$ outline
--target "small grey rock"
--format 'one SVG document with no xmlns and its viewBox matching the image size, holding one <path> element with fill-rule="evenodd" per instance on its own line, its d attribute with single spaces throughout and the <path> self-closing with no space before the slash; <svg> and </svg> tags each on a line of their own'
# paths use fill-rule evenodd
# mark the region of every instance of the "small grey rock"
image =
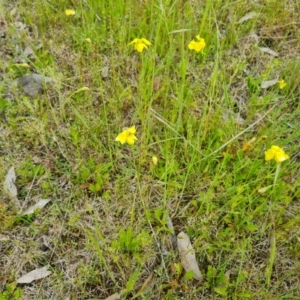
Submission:
<svg viewBox="0 0 300 300">
<path fill-rule="evenodd" d="M 36 56 L 33 50 L 30 46 L 27 46 L 24 51 L 24 55 L 27 57 L 32 58 L 34 58 L 35 60 Z"/>
<path fill-rule="evenodd" d="M 101 77 L 103 78 L 107 78 L 109 74 L 109 67 L 105 66 L 107 67 L 104 67 L 100 69 Z"/>
<path fill-rule="evenodd" d="M 17 79 L 18 84 L 22 86 L 24 90 L 25 94 L 26 94 L 32 97 L 36 97 L 37 95 L 43 91 L 43 84 L 51 83 L 52 79 L 49 77 L 38 74 L 33 73 L 31 74 L 27 74 Z"/>
</svg>

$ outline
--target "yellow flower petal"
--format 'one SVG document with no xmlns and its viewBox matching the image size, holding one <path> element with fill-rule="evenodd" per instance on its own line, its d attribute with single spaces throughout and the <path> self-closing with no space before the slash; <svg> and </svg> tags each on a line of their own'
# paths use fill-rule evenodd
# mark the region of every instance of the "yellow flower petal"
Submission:
<svg viewBox="0 0 300 300">
<path fill-rule="evenodd" d="M 75 10 L 71 9 L 66 9 L 65 12 L 66 15 L 69 16 L 71 15 L 75 15 Z"/>
<path fill-rule="evenodd" d="M 283 149 L 278 146 L 273 145 L 271 148 L 274 152 L 283 151 Z"/>
<path fill-rule="evenodd" d="M 146 40 L 148 39 L 142 38 L 141 41 L 145 44 L 149 46 L 150 45 L 151 45 L 150 41 Z"/>
<path fill-rule="evenodd" d="M 196 42 L 194 40 L 192 41 L 188 44 L 188 48 L 192 50 L 196 49 L 195 48 L 195 46 Z"/>
<path fill-rule="evenodd" d="M 287 154 L 281 154 L 279 155 L 275 155 L 275 158 L 276 162 L 277 162 L 279 163 L 284 161 L 290 158 L 289 157 Z"/>
<path fill-rule="evenodd" d="M 134 126 L 131 127 L 127 130 L 131 133 L 136 133 L 136 127 Z"/>
<path fill-rule="evenodd" d="M 137 43 L 135 46 L 135 48 L 138 52 L 142 52 L 145 47 L 147 48 L 147 46 L 141 43 Z"/>
<path fill-rule="evenodd" d="M 127 134 L 126 131 L 124 131 L 118 135 L 116 139 L 116 141 L 118 141 L 122 144 L 124 144 L 125 143 L 127 138 Z"/>
<path fill-rule="evenodd" d="M 136 37 L 133 41 L 128 44 L 129 45 L 131 45 L 137 43 L 138 39 Z"/>
<path fill-rule="evenodd" d="M 135 135 L 131 134 L 127 136 L 127 140 L 126 140 L 129 145 L 133 145 L 135 141 L 136 139 L 137 141 L 137 137 Z"/>
<path fill-rule="evenodd" d="M 272 149 L 270 149 L 266 151 L 265 154 L 265 160 L 268 161 L 273 159 L 274 157 L 274 153 Z"/>
</svg>

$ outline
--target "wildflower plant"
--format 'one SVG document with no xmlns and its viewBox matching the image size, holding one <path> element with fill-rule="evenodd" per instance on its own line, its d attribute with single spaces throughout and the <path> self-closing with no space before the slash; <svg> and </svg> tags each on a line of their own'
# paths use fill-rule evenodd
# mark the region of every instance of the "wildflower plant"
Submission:
<svg viewBox="0 0 300 300">
<path fill-rule="evenodd" d="M 30 270 L 30 266 L 19 267 L 23 261 L 13 249 L 16 238 L 19 246 L 34 254 L 46 229 L 61 229 L 75 238 L 76 247 L 70 248 L 70 239 L 55 237 L 52 241 L 58 256 L 65 261 L 66 273 L 76 273 L 76 283 L 69 275 L 62 280 L 40 285 L 36 284 L 29 290 L 24 287 L 24 298 L 37 298 L 46 294 L 50 285 L 54 299 L 62 299 L 62 291 L 71 289 L 82 298 L 106 298 L 119 291 L 122 298 L 150 298 L 156 295 L 163 299 L 211 297 L 234 299 L 254 297 L 265 299 L 297 298 L 300 244 L 297 239 L 300 209 L 295 199 L 299 198 L 299 163 L 287 164 L 289 157 L 279 146 L 289 143 L 288 155 L 297 149 L 300 131 L 296 130 L 300 107 L 298 103 L 300 68 L 296 58 L 298 26 L 286 26 L 287 21 L 296 22 L 300 16 L 295 0 L 287 7 L 274 9 L 274 1 L 266 1 L 263 9 L 258 1 L 226 1 L 141 1 L 142 6 L 135 1 L 106 1 L 101 5 L 96 1 L 52 1 L 55 5 L 45 5 L 43 0 L 19 0 L 22 25 L 29 26 L 34 19 L 35 34 L 30 35 L 32 45 L 39 45 L 41 36 L 52 38 L 33 50 L 35 55 L 20 55 L 20 48 L 13 45 L 26 45 L 27 34 L 11 34 L 20 29 L 14 25 L 19 15 L 2 13 L 10 11 L 10 0 L 0 4 L 0 19 L 4 21 L 4 52 L 0 50 L 1 69 L 14 72 L 0 78 L 0 96 L 1 138 L 0 175 L 4 182 L 5 172 L 15 165 L 18 196 L 25 211 L 40 198 L 55 198 L 54 203 L 43 208 L 42 215 L 35 214 L 36 222 L 21 219 L 8 196 L 2 195 L 0 202 L 1 237 L 5 245 L 1 252 L 5 260 L 1 260 L 0 267 L 6 277 L 12 274 L 20 275 Z M 196 282 L 192 273 L 185 273 L 180 256 L 166 255 L 176 248 L 177 229 L 184 229 L 193 242 L 199 263 L 209 257 L 209 266 L 201 283 Z M 35 99 L 29 98 L 14 84 L 28 72 L 39 72 L 56 80 Z M 271 23 L 279 27 L 276 43 L 267 43 L 266 38 L 256 45 L 250 34 L 251 28 L 272 36 Z M 281 136 L 281 145 L 273 146 L 266 140 L 275 136 Z M 274 78 L 272 88 L 261 88 L 262 81 Z M 282 181 L 279 173 L 281 165 L 290 169 Z M 0 295 L 23 298 L 4 288 Z M 56 203 L 67 218 L 67 222 L 62 222 Z M 34 267 L 39 261 L 38 255 L 30 255 Z M 262 51 L 258 45 L 271 47 L 268 53 Z M 35 235 L 28 235 L 28 224 Z M 261 152 L 262 145 L 267 142 L 269 146 Z M 129 121 L 139 120 L 139 126 Z M 12 231 L 16 235 L 14 240 L 10 238 Z M 7 52 L 13 59 L 5 59 Z"/>
<path fill-rule="evenodd" d="M 279 89 L 283 89 L 286 85 L 286 82 L 283 80 L 279 80 L 278 83 Z"/>
<path fill-rule="evenodd" d="M 131 43 L 130 41 L 129 45 L 134 45 L 134 49 L 139 52 L 141 53 L 146 48 L 147 50 L 148 46 L 152 45 L 147 39 L 143 38 L 139 39 L 140 38 L 135 38 Z"/>
<path fill-rule="evenodd" d="M 274 179 L 273 187 L 275 187 L 278 177 L 280 171 L 281 163 L 286 160 L 289 159 L 289 156 L 285 153 L 283 149 L 277 146 L 273 145 L 271 148 L 266 151 L 265 152 L 265 160 L 268 161 L 272 160 L 274 159 L 277 163 L 276 171 Z"/>
<path fill-rule="evenodd" d="M 75 10 L 71 9 L 66 9 L 65 12 L 66 16 L 76 15 L 75 14 Z"/>
<path fill-rule="evenodd" d="M 116 137 L 115 141 L 118 141 L 122 144 L 128 143 L 130 145 L 134 145 L 135 141 L 136 139 L 137 141 L 137 137 L 135 136 L 136 130 L 135 126 L 133 126 L 123 131 Z"/>
<path fill-rule="evenodd" d="M 268 161 L 273 159 L 278 163 L 280 163 L 290 158 L 289 157 L 286 153 L 285 153 L 283 149 L 277 146 L 273 146 L 265 152 L 265 160 Z"/>
<path fill-rule="evenodd" d="M 188 44 L 188 48 L 191 50 L 193 50 L 197 52 L 200 52 L 200 50 L 203 54 L 203 49 L 204 49 L 206 45 L 205 40 L 198 35 L 196 36 L 196 40 L 197 41 L 193 40 Z"/>
</svg>

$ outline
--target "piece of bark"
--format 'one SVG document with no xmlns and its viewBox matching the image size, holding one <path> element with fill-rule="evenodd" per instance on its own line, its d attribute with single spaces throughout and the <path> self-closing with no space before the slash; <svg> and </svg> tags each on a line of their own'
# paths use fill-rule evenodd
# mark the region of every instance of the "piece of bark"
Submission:
<svg viewBox="0 0 300 300">
<path fill-rule="evenodd" d="M 195 279 L 202 281 L 203 278 L 196 260 L 195 252 L 192 246 L 189 238 L 187 234 L 183 232 L 180 232 L 177 237 L 177 243 L 182 265 L 186 272 L 191 271 L 193 271 L 194 276 L 194 280 Z"/>
</svg>

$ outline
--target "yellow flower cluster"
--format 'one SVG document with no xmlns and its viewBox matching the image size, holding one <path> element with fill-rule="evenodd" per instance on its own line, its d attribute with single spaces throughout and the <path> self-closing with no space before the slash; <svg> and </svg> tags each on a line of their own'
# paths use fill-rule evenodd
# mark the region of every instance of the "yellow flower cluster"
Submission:
<svg viewBox="0 0 300 300">
<path fill-rule="evenodd" d="M 280 168 L 282 162 L 289 159 L 289 156 L 285 153 L 283 149 L 274 145 L 265 152 L 265 160 L 269 161 L 274 159 L 277 163 L 277 167 L 273 186 L 275 187 L 279 172 Z M 115 139 L 115 141 L 120 142 L 122 145 L 126 143 L 133 146 L 138 139 L 135 134 L 136 134 L 136 128 L 137 127 L 133 126 L 122 131 Z M 141 38 L 135 38 L 127 45 L 132 45 L 137 52 L 141 53 L 150 46 L 152 45 L 150 41 L 143 37 Z M 189 42 L 188 48 L 198 53 L 201 52 L 202 54 L 206 45 L 205 39 L 197 35 L 196 38 Z M 279 89 L 285 89 L 286 83 L 282 78 L 281 80 L 275 80 L 275 84 L 277 82 Z M 65 15 L 69 17 L 76 14 L 75 10 L 71 9 L 65 9 Z M 249 147 L 251 143 L 255 141 L 255 137 L 243 146 L 243 151 L 246 151 Z M 158 160 L 157 156 L 152 156 L 152 166 L 158 165 Z M 83 87 L 75 93 L 82 91 L 89 91 L 89 87 Z M 93 42 L 90 38 L 85 38 L 84 41 L 90 44 Z M 27 68 L 30 66 L 25 63 L 17 65 Z"/>
<path fill-rule="evenodd" d="M 140 38 L 142 39 L 136 38 L 131 42 L 130 41 L 129 45 L 134 45 L 134 49 L 138 51 L 139 52 L 143 52 L 143 50 L 148 48 L 148 46 L 153 45 L 145 38 Z M 188 48 L 197 52 L 202 52 L 206 45 L 205 40 L 198 35 L 196 37 L 197 41 L 193 40 L 188 44 Z"/>
</svg>

